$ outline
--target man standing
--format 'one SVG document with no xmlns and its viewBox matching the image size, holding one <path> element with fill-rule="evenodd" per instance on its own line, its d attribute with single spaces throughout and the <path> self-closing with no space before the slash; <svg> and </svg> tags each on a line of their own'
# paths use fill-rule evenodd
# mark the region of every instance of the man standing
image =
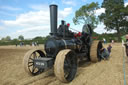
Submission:
<svg viewBox="0 0 128 85">
<path fill-rule="evenodd" d="M 126 39 L 126 43 L 124 44 L 126 48 L 126 54 L 128 58 L 128 33 L 125 37 Z"/>
<path fill-rule="evenodd" d="M 106 44 L 106 40 L 107 39 L 103 38 L 104 44 Z"/>
</svg>

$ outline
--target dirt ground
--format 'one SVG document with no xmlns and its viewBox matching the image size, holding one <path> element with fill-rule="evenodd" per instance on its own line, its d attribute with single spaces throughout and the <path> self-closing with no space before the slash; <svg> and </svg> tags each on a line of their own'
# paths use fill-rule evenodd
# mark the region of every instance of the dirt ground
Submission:
<svg viewBox="0 0 128 85">
<path fill-rule="evenodd" d="M 0 85 L 124 85 L 124 81 L 123 60 L 123 52 L 122 48 L 121 43 L 117 43 L 113 44 L 112 52 L 111 56 L 109 60 L 102 60 L 101 62 L 93 63 L 89 62 L 79 66 L 78 69 L 75 79 L 72 82 L 68 83 L 62 83 L 56 78 L 54 74 L 53 69 L 47 71 L 37 76 L 30 76 L 25 72 L 22 64 L 23 58 L 25 54 L 29 49 L 38 48 L 43 48 L 43 46 L 37 47 L 32 47 L 28 46 L 24 47 L 6 46 L 0 46 Z M 128 59 L 126 56 L 125 59 L 125 70 L 126 76 L 125 74 L 126 81 L 126 85 L 128 85 Z M 105 47 L 107 46 L 106 44 Z"/>
</svg>

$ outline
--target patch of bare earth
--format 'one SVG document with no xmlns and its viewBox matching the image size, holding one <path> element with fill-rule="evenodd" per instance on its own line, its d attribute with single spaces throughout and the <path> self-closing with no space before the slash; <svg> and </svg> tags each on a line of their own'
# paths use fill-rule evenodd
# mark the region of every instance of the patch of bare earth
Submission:
<svg viewBox="0 0 128 85">
<path fill-rule="evenodd" d="M 85 62 L 85 64 L 79 65 L 77 73 L 75 78 L 72 82 L 68 83 L 62 83 L 56 78 L 54 74 L 53 69 L 47 71 L 37 76 L 30 76 L 25 72 L 22 64 L 23 58 L 25 54 L 29 49 L 38 48 L 43 48 L 43 46 L 35 47 L 28 46 L 24 47 L 6 46 L 0 46 L 0 85 L 122 85 L 124 84 L 124 80 L 123 63 L 123 52 L 122 48 L 121 43 L 114 43 L 113 46 L 111 56 L 109 60 L 102 60 L 102 61 L 97 63 Z M 126 70 L 125 68 L 126 76 L 126 85 L 128 85 L 128 59 L 126 56 L 125 59 L 125 64 Z M 106 44 L 105 47 L 107 46 Z"/>
</svg>

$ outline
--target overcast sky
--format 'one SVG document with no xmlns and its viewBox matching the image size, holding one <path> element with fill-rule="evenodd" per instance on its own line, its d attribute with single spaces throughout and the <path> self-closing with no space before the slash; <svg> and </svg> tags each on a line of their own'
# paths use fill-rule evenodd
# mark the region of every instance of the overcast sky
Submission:
<svg viewBox="0 0 128 85">
<path fill-rule="evenodd" d="M 103 1 L 104 0 L 0 0 L 0 38 L 8 36 L 11 36 L 11 38 L 16 38 L 20 35 L 22 35 L 26 38 L 32 38 L 38 36 L 46 36 L 49 34 L 50 30 L 50 24 L 49 9 L 49 5 L 52 4 L 57 4 L 58 6 L 58 24 L 60 24 L 60 20 L 62 20 L 62 19 L 71 24 L 70 27 L 75 29 L 81 31 L 82 27 L 82 25 L 77 25 L 77 26 L 73 24 L 72 18 L 74 17 L 75 11 L 79 9 L 82 5 L 88 4 L 92 2 L 98 2 L 100 6 Z M 94 31 L 98 33 L 103 33 L 107 31 L 103 29 L 105 27 L 101 22 L 96 29 Z M 96 10 L 96 15 L 98 15 L 104 12 L 104 10 L 103 8 Z M 126 2 L 125 4 L 127 4 Z"/>
</svg>

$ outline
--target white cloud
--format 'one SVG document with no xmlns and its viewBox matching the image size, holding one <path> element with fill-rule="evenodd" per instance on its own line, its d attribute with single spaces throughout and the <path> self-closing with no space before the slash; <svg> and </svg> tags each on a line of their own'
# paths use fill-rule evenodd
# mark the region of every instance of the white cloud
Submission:
<svg viewBox="0 0 128 85">
<path fill-rule="evenodd" d="M 127 2 L 124 4 L 125 8 L 128 4 L 128 2 Z"/>
<path fill-rule="evenodd" d="M 77 3 L 73 0 L 62 0 L 62 2 L 63 4 L 75 6 L 76 4 Z"/>
<path fill-rule="evenodd" d="M 59 19 L 63 19 L 68 16 L 68 15 L 72 13 L 72 8 L 64 8 L 64 10 L 60 10 L 59 13 Z"/>
<path fill-rule="evenodd" d="M 109 31 L 108 31 L 103 28 L 107 27 L 102 23 L 98 25 L 96 29 L 94 29 L 94 32 L 96 32 L 100 34 L 105 33 L 112 33 L 117 32 L 115 30 Z"/>
<path fill-rule="evenodd" d="M 90 15 L 94 12 L 96 16 L 101 15 L 99 14 L 105 13 L 105 8 L 101 8 L 97 9 L 93 11 L 88 12 L 89 16 Z"/>
<path fill-rule="evenodd" d="M 38 31 L 45 30 L 49 28 L 49 26 L 38 26 L 30 28 L 19 30 L 15 33 L 20 33 L 24 32 L 25 33 L 30 32 L 33 31 L 31 32 L 36 31 L 34 32 Z"/>
<path fill-rule="evenodd" d="M 39 10 L 41 11 L 37 10 L 39 11 L 29 11 L 31 12 L 21 14 L 16 17 L 16 20 L 3 20 L 2 22 L 7 29 L 13 28 L 17 30 L 16 31 L 15 34 L 20 35 L 20 33 L 24 34 L 27 33 L 41 31 L 46 30 L 50 30 L 50 15 L 49 10 Z M 59 10 L 58 12 L 59 16 L 58 14 L 58 20 L 66 18 L 68 15 L 72 13 L 72 8 L 64 8 L 63 10 Z M 47 33 L 46 35 L 48 35 Z"/>
<path fill-rule="evenodd" d="M 8 20 L 2 21 L 5 25 L 10 26 L 15 26 L 28 27 L 28 28 L 31 27 L 39 26 L 43 24 L 44 25 L 49 25 L 50 20 L 49 22 L 50 16 L 49 15 L 49 11 L 44 11 L 43 10 L 36 12 L 31 12 L 33 11 L 24 14 L 20 14 L 20 15 L 16 17 L 16 20 L 9 20 L 11 21 Z M 69 15 L 71 12 L 72 14 L 72 8 L 64 8 L 64 10 L 60 10 L 59 13 L 59 19 L 63 19 Z"/>
<path fill-rule="evenodd" d="M 0 6 L 0 9 L 9 10 L 14 11 L 21 10 L 21 8 L 17 8 L 9 6 Z"/>
<path fill-rule="evenodd" d="M 20 15 L 16 17 L 16 20 L 12 20 L 8 21 L 10 20 L 3 21 L 4 24 L 8 26 L 20 26 L 26 28 L 34 27 L 39 25 L 43 25 L 41 24 L 43 23 L 47 25 L 48 23 L 47 22 L 49 21 L 49 17 L 48 19 L 49 15 L 48 11 L 44 11 L 32 12 L 33 11 L 23 14 L 20 14 Z"/>
<path fill-rule="evenodd" d="M 105 13 L 105 8 L 101 8 L 96 10 L 96 14 L 95 15 L 97 16 L 103 13 Z"/>
<path fill-rule="evenodd" d="M 4 26 L 0 26 L 0 31 L 1 30 L 6 28 Z M 2 20 L 0 20 L 0 25 L 2 24 Z"/>
<path fill-rule="evenodd" d="M 4 26 L 0 26 L 0 30 L 5 29 L 5 27 Z"/>
<path fill-rule="evenodd" d="M 107 31 L 103 29 L 105 28 L 105 25 L 103 23 L 101 24 L 99 24 L 95 30 L 94 28 L 94 32 L 96 32 L 100 34 L 105 33 Z"/>
</svg>

